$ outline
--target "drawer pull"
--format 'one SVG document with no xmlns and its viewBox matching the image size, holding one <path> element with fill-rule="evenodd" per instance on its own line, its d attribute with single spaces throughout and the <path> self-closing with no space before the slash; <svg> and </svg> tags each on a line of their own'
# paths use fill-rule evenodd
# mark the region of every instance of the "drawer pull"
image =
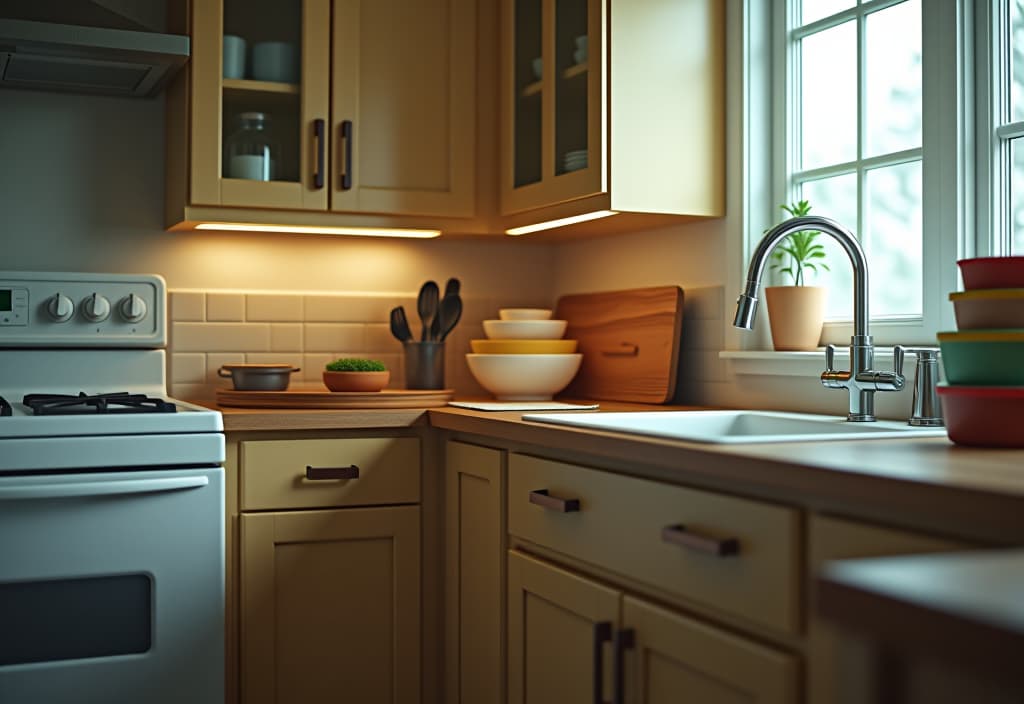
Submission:
<svg viewBox="0 0 1024 704">
<path fill-rule="evenodd" d="M 561 499 L 556 497 L 550 496 L 547 489 L 531 491 L 529 495 L 529 502 L 549 509 L 564 513 L 580 511 L 579 499 Z"/>
<path fill-rule="evenodd" d="M 605 704 L 603 697 L 603 686 L 604 682 L 603 669 L 603 649 L 605 643 L 612 640 L 612 623 L 607 621 L 603 621 L 594 624 L 593 643 L 593 704 Z"/>
<path fill-rule="evenodd" d="M 631 629 L 622 629 L 615 634 L 614 641 L 614 704 L 625 704 L 625 651 L 633 648 L 635 643 L 635 631 Z"/>
<path fill-rule="evenodd" d="M 693 549 L 705 553 L 720 556 L 727 556 L 739 554 L 739 541 L 735 538 L 717 539 L 689 531 L 684 524 L 671 525 L 662 529 L 661 536 L 663 541 Z"/>
<path fill-rule="evenodd" d="M 306 479 L 311 480 L 353 479 L 359 479 L 359 466 L 353 465 L 346 467 L 315 467 L 306 465 Z"/>
</svg>

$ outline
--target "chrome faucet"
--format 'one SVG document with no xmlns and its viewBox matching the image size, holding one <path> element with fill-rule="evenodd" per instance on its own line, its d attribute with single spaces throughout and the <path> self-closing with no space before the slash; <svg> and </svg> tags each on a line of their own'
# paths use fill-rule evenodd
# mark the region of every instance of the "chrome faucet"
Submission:
<svg viewBox="0 0 1024 704">
<path fill-rule="evenodd" d="M 745 329 L 752 329 L 757 307 L 759 286 L 770 254 L 778 243 L 792 233 L 810 229 L 819 230 L 833 237 L 844 248 L 853 266 L 854 282 L 854 329 L 850 344 L 850 371 L 834 370 L 835 345 L 826 345 L 826 369 L 821 375 L 821 384 L 828 388 L 847 388 L 849 393 L 849 406 L 848 421 L 875 421 L 874 408 L 874 391 L 900 391 L 904 386 L 903 365 L 904 349 L 898 345 L 894 351 L 894 372 L 876 371 L 872 369 L 874 347 L 868 331 L 868 272 L 866 258 L 860 243 L 850 231 L 835 221 L 821 216 L 803 216 L 789 219 L 769 230 L 757 246 L 749 266 L 745 290 L 738 298 L 734 326 Z"/>
</svg>

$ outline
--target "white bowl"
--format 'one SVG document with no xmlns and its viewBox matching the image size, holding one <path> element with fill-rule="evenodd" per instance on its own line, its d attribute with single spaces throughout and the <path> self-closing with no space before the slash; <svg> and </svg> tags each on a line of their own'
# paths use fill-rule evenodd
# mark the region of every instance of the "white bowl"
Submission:
<svg viewBox="0 0 1024 704">
<path fill-rule="evenodd" d="M 502 321 L 513 320 L 547 320 L 551 318 L 553 312 L 551 309 L 529 308 L 504 308 L 499 310 L 499 317 Z"/>
<path fill-rule="evenodd" d="M 583 354 L 470 354 L 466 357 L 469 368 L 476 380 L 499 400 L 547 400 L 567 386 L 579 369 Z"/>
<path fill-rule="evenodd" d="M 564 335 L 568 322 L 564 320 L 483 320 L 483 328 L 488 338 L 493 339 L 559 339 Z"/>
</svg>

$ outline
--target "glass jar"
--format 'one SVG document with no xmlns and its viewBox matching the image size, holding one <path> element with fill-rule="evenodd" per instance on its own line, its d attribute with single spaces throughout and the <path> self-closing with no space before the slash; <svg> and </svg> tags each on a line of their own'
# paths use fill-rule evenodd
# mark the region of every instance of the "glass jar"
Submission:
<svg viewBox="0 0 1024 704">
<path fill-rule="evenodd" d="M 245 112 L 237 115 L 235 129 L 226 140 L 225 172 L 227 177 L 232 178 L 268 181 L 275 179 L 275 165 L 280 148 L 270 129 L 270 117 L 263 112 Z"/>
</svg>

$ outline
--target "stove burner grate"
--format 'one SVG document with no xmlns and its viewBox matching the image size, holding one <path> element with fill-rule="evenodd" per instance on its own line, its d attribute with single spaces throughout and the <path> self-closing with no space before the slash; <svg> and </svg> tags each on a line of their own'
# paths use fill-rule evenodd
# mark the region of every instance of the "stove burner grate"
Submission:
<svg viewBox="0 0 1024 704">
<path fill-rule="evenodd" d="M 101 394 L 88 394 L 81 392 L 76 395 L 50 394 L 29 394 L 24 397 L 23 403 L 33 410 L 33 415 L 74 415 L 97 414 L 158 413 L 173 413 L 177 411 L 176 405 L 159 398 L 149 397 L 144 394 L 131 394 L 127 392 L 121 392 Z"/>
</svg>

